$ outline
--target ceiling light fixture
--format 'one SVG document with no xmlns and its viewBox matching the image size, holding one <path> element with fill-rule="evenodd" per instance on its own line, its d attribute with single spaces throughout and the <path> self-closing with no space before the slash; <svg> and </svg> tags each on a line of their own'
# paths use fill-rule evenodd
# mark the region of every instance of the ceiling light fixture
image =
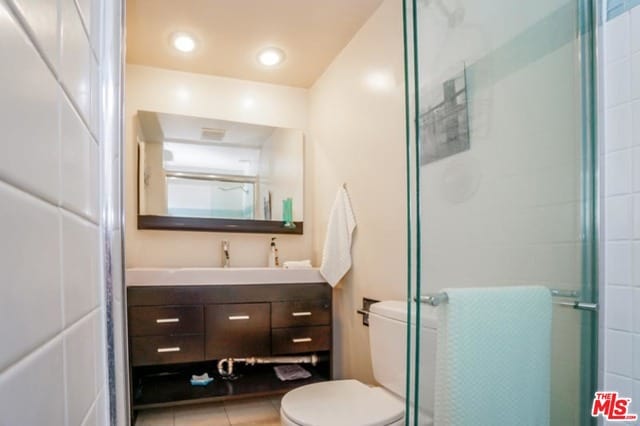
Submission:
<svg viewBox="0 0 640 426">
<path fill-rule="evenodd" d="M 193 51 L 196 47 L 196 43 L 193 37 L 188 34 L 184 33 L 174 33 L 171 39 L 173 47 L 178 50 L 184 53 L 188 53 Z"/>
<path fill-rule="evenodd" d="M 268 67 L 273 67 L 278 65 L 284 61 L 285 55 L 283 50 L 275 47 L 270 47 L 262 50 L 258 55 L 258 59 L 261 64 Z"/>
</svg>

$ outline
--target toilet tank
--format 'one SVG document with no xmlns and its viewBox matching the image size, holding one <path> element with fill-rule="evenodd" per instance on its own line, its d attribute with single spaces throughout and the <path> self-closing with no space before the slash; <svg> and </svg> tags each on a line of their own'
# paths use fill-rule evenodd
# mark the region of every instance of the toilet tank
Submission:
<svg viewBox="0 0 640 426">
<path fill-rule="evenodd" d="M 406 394 L 407 324 L 407 301 L 384 301 L 370 305 L 369 327 L 370 347 L 374 377 L 379 384 L 396 395 L 404 399 Z M 436 339 L 436 308 L 422 305 L 421 313 L 422 323 L 420 330 L 420 396 L 420 409 L 429 414 L 433 414 L 435 373 Z M 414 304 L 412 326 L 412 334 L 415 333 L 415 306 Z M 415 348 L 412 348 L 411 358 L 415 359 Z M 414 337 L 411 342 L 416 342 Z"/>
</svg>

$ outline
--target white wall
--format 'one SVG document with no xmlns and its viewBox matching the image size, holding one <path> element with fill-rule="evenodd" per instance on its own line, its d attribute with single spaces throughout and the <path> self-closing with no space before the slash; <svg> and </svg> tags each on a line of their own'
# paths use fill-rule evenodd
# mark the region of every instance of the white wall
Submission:
<svg viewBox="0 0 640 426">
<path fill-rule="evenodd" d="M 601 256 L 601 266 L 604 270 L 604 281 L 601 287 L 602 324 L 600 337 L 603 350 L 599 366 L 604 373 L 602 389 L 620 392 L 622 396 L 633 398 L 632 412 L 640 414 L 640 7 L 636 7 L 604 23 L 604 53 L 600 63 L 604 76 L 604 142 L 602 146 L 601 159 L 604 194 L 604 214 L 603 218 L 604 252 Z"/>
<path fill-rule="evenodd" d="M 402 1 L 386 0 L 336 58 L 310 90 L 310 126 L 308 152 L 313 162 L 311 180 L 312 195 L 314 216 L 313 239 L 314 260 L 318 263 L 321 259 L 329 212 L 339 186 L 346 182 L 358 225 L 353 240 L 353 267 L 334 292 L 334 323 L 335 373 L 338 378 L 347 377 L 373 382 L 368 342 L 368 328 L 362 325 L 362 319 L 356 312 L 364 298 L 404 300 L 407 294 L 406 249 L 407 238 L 406 207 L 402 14 Z"/>
<path fill-rule="evenodd" d="M 3 340 L 0 352 L 0 425 L 107 425 L 107 386 L 105 362 L 104 311 L 100 233 L 100 163 L 98 73 L 100 13 L 95 2 L 66 0 L 57 2 L 14 0 L 0 3 L 0 51 L 4 60 L 0 72 L 0 123 L 3 153 L 0 159 L 0 266 L 3 275 L 0 287 L 0 334 Z"/>
<path fill-rule="evenodd" d="M 241 234 L 194 232 L 138 230 L 136 225 L 137 205 L 137 162 L 134 116 L 138 110 L 143 110 L 251 123 L 271 126 L 306 130 L 308 126 L 308 90 L 247 81 L 166 70 L 129 64 L 126 69 L 125 124 L 125 193 L 126 231 L 126 267 L 164 267 L 221 266 L 221 240 L 226 239 L 231 241 L 231 266 L 267 266 L 270 234 Z M 306 202 L 305 207 L 304 224 L 306 232 L 302 235 L 278 235 L 279 252 L 281 260 L 305 259 L 311 256 L 313 213 L 310 203 Z M 312 190 L 307 182 L 305 194 Z M 305 159 L 307 168 L 310 161 Z"/>
</svg>

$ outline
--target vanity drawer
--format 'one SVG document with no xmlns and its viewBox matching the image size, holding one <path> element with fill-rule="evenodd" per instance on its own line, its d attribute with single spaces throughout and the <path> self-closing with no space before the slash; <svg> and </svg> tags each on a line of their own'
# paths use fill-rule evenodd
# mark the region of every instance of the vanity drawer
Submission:
<svg viewBox="0 0 640 426">
<path fill-rule="evenodd" d="M 204 340 L 203 335 L 191 335 L 187 336 L 157 336 L 135 337 L 131 338 L 131 357 L 133 366 L 161 364 L 166 364 L 201 361 L 204 360 Z"/>
<path fill-rule="evenodd" d="M 214 304 L 205 306 L 206 342 L 205 352 L 207 359 L 218 359 L 232 357 L 264 356 L 270 354 L 270 303 L 249 303 L 247 304 Z"/>
<path fill-rule="evenodd" d="M 131 336 L 152 336 L 186 334 L 202 334 L 204 329 L 203 310 L 203 306 L 168 306 L 166 307 L 133 307 L 129 308 L 129 332 Z"/>
<path fill-rule="evenodd" d="M 329 325 L 331 318 L 331 305 L 329 300 L 303 300 L 299 301 L 276 302 L 272 303 L 272 327 L 277 328 L 316 325 Z"/>
<path fill-rule="evenodd" d="M 301 327 L 272 329 L 272 351 L 274 355 L 329 350 L 331 345 L 331 332 L 329 326 L 316 326 L 312 327 Z"/>
</svg>

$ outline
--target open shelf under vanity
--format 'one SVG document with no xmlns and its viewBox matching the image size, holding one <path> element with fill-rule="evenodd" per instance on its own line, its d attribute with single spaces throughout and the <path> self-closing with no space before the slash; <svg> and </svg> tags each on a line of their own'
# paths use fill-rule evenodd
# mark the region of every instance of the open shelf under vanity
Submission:
<svg viewBox="0 0 640 426">
<path fill-rule="evenodd" d="M 131 406 L 134 416 L 136 411 L 156 408 L 271 395 L 281 395 L 296 387 L 332 379 L 331 357 L 332 349 L 332 288 L 326 283 L 290 284 L 192 285 L 129 286 L 127 291 L 129 352 L 130 364 Z M 235 361 L 233 370 L 236 380 L 224 379 L 218 372 L 218 360 L 232 358 L 293 356 L 318 355 L 318 362 L 314 365 L 307 363 L 300 365 L 312 374 L 308 379 L 281 381 L 276 375 L 273 368 L 276 364 L 247 365 Z M 206 386 L 191 386 L 190 377 L 206 373 L 215 380 Z"/>
<path fill-rule="evenodd" d="M 133 375 L 133 409 L 136 410 L 197 403 L 201 403 L 253 397 L 283 394 L 299 386 L 325 381 L 329 379 L 328 363 L 321 363 L 315 367 L 308 365 L 302 366 L 313 375 L 306 379 L 287 381 L 282 381 L 278 379 L 273 370 L 273 365 L 244 366 L 235 369 L 238 378 L 234 380 L 228 380 L 213 372 L 216 368 L 216 363 L 206 362 L 172 366 L 168 369 L 140 369 Z M 189 381 L 193 373 L 206 371 L 215 380 L 205 387 L 199 386 L 192 386 Z"/>
</svg>

